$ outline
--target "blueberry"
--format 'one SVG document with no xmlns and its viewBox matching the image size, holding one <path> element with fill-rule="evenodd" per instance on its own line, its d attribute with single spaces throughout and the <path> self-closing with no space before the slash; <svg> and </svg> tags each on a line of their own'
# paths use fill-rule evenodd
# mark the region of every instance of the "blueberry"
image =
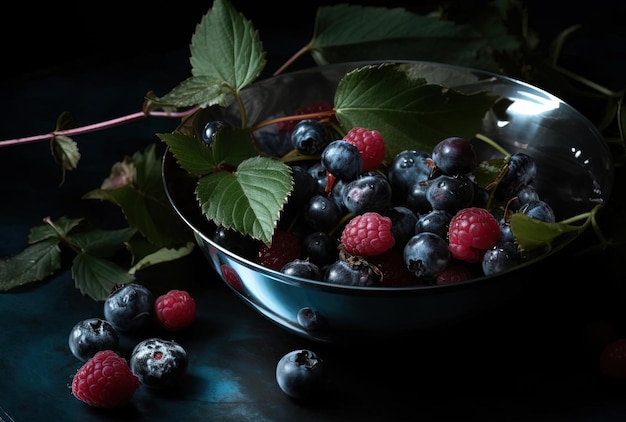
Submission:
<svg viewBox="0 0 626 422">
<path fill-rule="evenodd" d="M 216 136 L 220 131 L 229 126 L 225 122 L 218 120 L 213 120 L 215 121 L 210 121 L 206 123 L 203 129 L 202 136 L 202 140 L 207 146 L 211 146 Z"/>
<path fill-rule="evenodd" d="M 156 389 L 162 389 L 175 386 L 186 371 L 188 364 L 188 357 L 184 348 L 175 341 L 170 341 L 157 338 L 149 338 L 142 341 L 135 346 L 131 354 L 129 361 L 129 365 L 132 372 L 138 377 L 142 384 L 148 387 Z"/>
<path fill-rule="evenodd" d="M 447 267 L 451 259 L 451 254 L 448 248 L 448 243 L 440 236 L 430 232 L 423 232 L 417 234 L 410 239 L 405 246 L 403 254 L 405 263 L 410 271 L 414 273 L 417 277 L 427 279 L 433 279 Z"/>
<path fill-rule="evenodd" d="M 392 194 L 391 186 L 386 177 L 381 173 L 374 171 L 370 171 L 347 184 L 343 191 L 343 204 L 348 211 L 357 214 L 362 214 L 368 212 L 380 212 L 387 208 L 391 200 Z"/>
<path fill-rule="evenodd" d="M 437 169 L 447 175 L 452 175 L 469 173 L 473 172 L 477 165 L 477 158 L 472 143 L 467 139 L 459 137 L 449 137 L 436 144 L 432 151 L 432 159 Z"/>
<path fill-rule="evenodd" d="M 519 212 L 524 214 L 531 218 L 544 222 L 550 223 L 554 223 L 556 221 L 554 213 L 550 205 L 545 202 L 541 200 L 533 200 L 522 205 Z"/>
<path fill-rule="evenodd" d="M 451 214 L 444 210 L 433 210 L 420 216 L 414 226 L 414 233 L 429 232 L 434 233 L 445 239 L 447 238 L 448 229 L 452 218 Z"/>
<path fill-rule="evenodd" d="M 392 223 L 392 233 L 395 240 L 395 248 L 403 248 L 405 243 L 415 234 L 415 225 L 418 220 L 418 216 L 409 208 L 401 206 L 395 206 L 386 211 L 385 215 L 391 219 Z"/>
<path fill-rule="evenodd" d="M 426 193 L 427 198 L 433 209 L 447 210 L 450 214 L 454 214 L 461 209 L 471 206 L 474 196 L 474 188 L 473 183 L 469 178 L 464 175 L 451 176 L 445 175 L 440 175 L 431 181 L 430 185 Z"/>
<path fill-rule="evenodd" d="M 239 232 L 232 229 L 229 229 L 219 225 L 215 230 L 212 236 L 212 240 L 217 244 L 225 248 L 243 258 L 254 261 L 256 258 L 259 246 L 259 242 L 249 236 L 245 236 Z"/>
<path fill-rule="evenodd" d="M 380 285 L 381 276 L 367 261 L 356 258 L 352 260 L 346 260 L 340 259 L 330 264 L 326 269 L 324 275 L 324 281 L 334 284 L 338 284 L 365 287 L 371 287 Z"/>
<path fill-rule="evenodd" d="M 304 239 L 302 245 L 303 250 L 302 251 L 303 256 L 321 268 L 338 259 L 338 241 L 327 232 L 319 231 L 315 231 L 308 234 Z"/>
<path fill-rule="evenodd" d="M 401 200 L 405 197 L 411 187 L 416 183 L 429 179 L 434 167 L 434 163 L 429 153 L 416 150 L 404 150 L 397 154 L 394 158 L 387 172 L 388 179 L 392 187 L 395 197 Z"/>
<path fill-rule="evenodd" d="M 482 260 L 482 268 L 485 275 L 493 275 L 510 269 L 520 264 L 521 258 L 516 244 L 510 241 L 500 241 L 495 245 L 486 251 Z"/>
<path fill-rule="evenodd" d="M 342 216 L 342 210 L 332 199 L 322 195 L 315 195 L 309 199 L 304 209 L 304 218 L 309 225 L 314 229 L 318 231 L 327 231 L 333 228 L 340 220 Z"/>
<path fill-rule="evenodd" d="M 105 320 L 98 318 L 89 318 L 78 322 L 71 330 L 68 341 L 69 347 L 73 355 L 82 361 L 86 361 L 95 355 L 98 351 L 107 350 L 116 350 L 119 344 L 119 335 L 111 323 Z"/>
<path fill-rule="evenodd" d="M 363 169 L 363 159 L 357 147 L 351 143 L 341 139 L 330 142 L 323 151 L 321 157 L 321 162 L 324 168 L 333 175 L 338 178 L 346 181 L 350 181 L 356 179 Z"/>
<path fill-rule="evenodd" d="M 283 392 L 293 398 L 306 400 L 314 398 L 320 395 L 324 390 L 327 379 L 327 371 L 325 361 L 314 352 L 310 350 L 302 349 L 294 350 L 284 355 L 279 361 L 276 367 L 276 379 L 279 386 Z"/>
<path fill-rule="evenodd" d="M 136 283 L 129 283 L 114 291 L 105 299 L 104 306 L 104 317 L 114 328 L 120 332 L 130 332 L 135 331 L 142 327 L 150 318 L 154 301 L 153 295 L 148 288 Z"/>
<path fill-rule="evenodd" d="M 514 153 L 509 157 L 505 174 L 498 184 L 495 193 L 497 198 L 506 200 L 511 198 L 522 186 L 529 184 L 535 179 L 537 172 L 536 163 L 532 157 L 524 153 Z"/>
<path fill-rule="evenodd" d="M 322 274 L 318 266 L 312 262 L 306 260 L 296 259 L 296 260 L 289 262 L 282 267 L 280 271 L 284 274 L 292 276 L 314 280 L 322 280 Z"/>
<path fill-rule="evenodd" d="M 329 132 L 326 126 L 320 121 L 312 119 L 306 119 L 298 122 L 291 133 L 291 142 L 293 147 L 303 154 L 308 155 L 318 155 L 321 153 L 331 140 Z"/>
</svg>

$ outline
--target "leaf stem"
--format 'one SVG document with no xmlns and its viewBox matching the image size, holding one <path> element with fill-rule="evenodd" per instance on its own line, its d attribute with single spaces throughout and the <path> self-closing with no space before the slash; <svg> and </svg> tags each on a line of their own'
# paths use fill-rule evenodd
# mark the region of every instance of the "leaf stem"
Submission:
<svg viewBox="0 0 626 422">
<path fill-rule="evenodd" d="M 66 130 L 56 131 L 44 134 L 21 138 L 12 139 L 0 141 L 0 147 L 24 144 L 47 140 L 55 136 L 63 135 L 67 136 L 78 135 L 89 133 L 112 128 L 118 126 L 129 123 L 148 117 L 184 118 L 196 112 L 200 107 L 196 106 L 187 110 L 179 112 L 156 111 L 144 112 L 138 112 L 97 123 Z"/>
<path fill-rule="evenodd" d="M 478 132 L 475 136 L 476 138 L 485 142 L 492 147 L 502 153 L 505 157 L 509 157 L 511 154 L 498 144 L 494 141 L 488 137 L 479 133 Z"/>
</svg>

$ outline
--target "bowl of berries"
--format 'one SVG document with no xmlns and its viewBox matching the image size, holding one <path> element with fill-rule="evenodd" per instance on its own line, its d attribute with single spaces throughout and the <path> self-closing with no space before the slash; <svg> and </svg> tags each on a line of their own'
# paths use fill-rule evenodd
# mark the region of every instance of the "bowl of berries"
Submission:
<svg viewBox="0 0 626 422">
<path fill-rule="evenodd" d="M 192 232 L 211 266 L 236 295 L 269 320 L 294 333 L 317 341 L 334 342 L 357 338 L 406 335 L 452 323 L 499 305 L 516 292 L 523 278 L 516 275 L 567 246 L 594 221 L 594 215 L 608 200 L 613 184 L 613 160 L 605 140 L 591 122 L 561 99 L 524 82 L 484 71 L 430 62 L 403 61 L 332 64 L 288 73 L 255 82 L 227 102 L 202 108 L 172 133 L 160 135 L 168 146 L 163 158 L 162 178 L 170 203 Z"/>
</svg>

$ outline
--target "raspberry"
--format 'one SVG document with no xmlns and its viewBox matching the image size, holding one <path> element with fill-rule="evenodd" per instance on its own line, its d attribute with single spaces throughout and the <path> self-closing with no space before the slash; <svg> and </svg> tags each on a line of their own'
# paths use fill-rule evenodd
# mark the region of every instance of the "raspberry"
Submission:
<svg viewBox="0 0 626 422">
<path fill-rule="evenodd" d="M 73 378 L 71 387 L 73 396 L 93 407 L 106 408 L 116 408 L 126 405 L 131 399 L 140 384 L 139 378 L 133 374 L 127 362 L 112 350 L 104 350 L 98 352 L 91 358 L 77 371 Z"/>
<path fill-rule="evenodd" d="M 343 139 L 355 145 L 359 151 L 363 159 L 363 171 L 371 170 L 377 168 L 382 162 L 385 156 L 385 145 L 381 134 L 376 130 L 370 130 L 359 127 L 354 127 L 344 137 Z"/>
<path fill-rule="evenodd" d="M 190 325 L 195 318 L 196 314 L 196 305 L 195 301 L 187 291 L 174 289 L 159 297 L 155 300 L 154 307 L 154 313 L 159 324 L 168 330 L 173 331 L 179 330 L 185 328 Z"/>
<path fill-rule="evenodd" d="M 480 262 L 485 252 L 495 244 L 500 239 L 500 227 L 498 222 L 494 216 L 486 209 L 478 207 L 471 207 L 459 210 L 452 218 L 449 227 L 448 234 L 449 248 L 453 257 L 458 260 L 473 263 Z"/>
<path fill-rule="evenodd" d="M 256 262 L 265 267 L 278 271 L 280 271 L 283 266 L 295 259 L 299 258 L 301 249 L 300 243 L 293 233 L 285 231 L 277 231 L 273 236 L 271 245 L 262 244 L 259 248 Z"/>
<path fill-rule="evenodd" d="M 315 102 L 305 106 L 299 108 L 292 114 L 297 115 L 301 115 L 314 113 L 324 111 L 332 110 L 333 107 L 332 104 L 326 101 L 321 101 L 319 102 Z M 277 123 L 277 130 L 291 132 L 295 127 L 300 120 L 290 120 Z"/>
<path fill-rule="evenodd" d="M 341 241 L 346 251 L 351 255 L 366 256 L 373 256 L 381 254 L 392 248 L 395 244 L 395 240 L 391 231 L 392 223 L 390 218 L 375 212 L 367 212 L 351 219 L 344 228 L 341 237 Z"/>
<path fill-rule="evenodd" d="M 607 344 L 601 353 L 599 360 L 601 371 L 608 377 L 618 380 L 626 380 L 626 338 L 621 338 Z"/>
</svg>

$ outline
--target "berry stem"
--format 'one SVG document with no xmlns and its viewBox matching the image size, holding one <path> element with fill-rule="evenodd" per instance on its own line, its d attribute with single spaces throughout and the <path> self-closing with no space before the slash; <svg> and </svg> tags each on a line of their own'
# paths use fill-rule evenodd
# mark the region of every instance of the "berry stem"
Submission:
<svg viewBox="0 0 626 422">
<path fill-rule="evenodd" d="M 498 144 L 494 141 L 488 137 L 479 133 L 478 133 L 474 136 L 478 139 L 483 141 L 494 148 L 500 152 L 506 157 L 510 156 L 511 154 Z"/>
</svg>

